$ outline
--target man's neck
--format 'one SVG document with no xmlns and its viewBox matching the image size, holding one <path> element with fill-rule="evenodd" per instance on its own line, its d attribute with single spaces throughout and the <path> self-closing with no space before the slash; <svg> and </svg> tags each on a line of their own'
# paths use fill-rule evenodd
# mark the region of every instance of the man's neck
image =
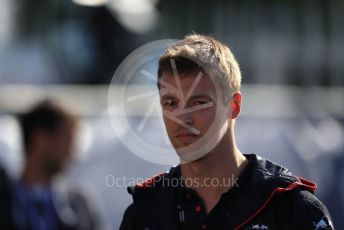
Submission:
<svg viewBox="0 0 344 230">
<path fill-rule="evenodd" d="M 30 187 L 32 186 L 39 185 L 46 185 L 50 183 L 52 179 L 52 176 L 45 173 L 42 168 L 38 163 L 38 162 L 28 160 L 26 164 L 23 171 L 21 178 L 21 182 Z"/>
<path fill-rule="evenodd" d="M 201 159 L 181 165 L 181 176 L 184 181 L 187 177 L 188 180 L 193 182 L 190 187 L 194 189 L 203 199 L 208 212 L 214 207 L 219 200 L 222 194 L 230 189 L 239 175 L 246 164 L 247 161 L 245 157 L 236 146 L 234 139 L 231 139 L 229 135 L 225 135 L 218 145 L 209 153 Z"/>
</svg>

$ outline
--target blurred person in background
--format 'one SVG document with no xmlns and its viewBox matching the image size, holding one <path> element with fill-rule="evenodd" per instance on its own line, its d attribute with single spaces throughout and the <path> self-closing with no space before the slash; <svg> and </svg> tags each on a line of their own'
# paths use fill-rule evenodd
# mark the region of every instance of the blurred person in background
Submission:
<svg viewBox="0 0 344 230">
<path fill-rule="evenodd" d="M 0 201 L 1 205 L 0 212 L 0 229 L 37 230 L 62 230 L 66 229 L 71 230 L 75 229 L 84 230 L 96 230 L 105 228 L 105 224 L 102 219 L 100 206 L 92 199 L 79 189 L 65 185 L 59 187 L 55 185 L 54 180 L 65 168 L 72 156 L 75 136 L 78 123 L 77 118 L 62 107 L 51 101 L 44 101 L 37 105 L 28 112 L 20 116 L 20 123 L 22 128 L 24 149 L 25 154 L 23 171 L 19 180 L 10 181 L 3 170 L 0 174 Z"/>
<path fill-rule="evenodd" d="M 180 165 L 172 167 L 170 171 L 149 179 L 145 182 L 127 189 L 133 197 L 133 202 L 124 213 L 120 230 L 136 230 L 143 229 L 156 230 L 229 229 L 263 229 L 267 230 L 278 229 L 305 229 L 309 230 L 334 229 L 330 215 L 326 207 L 314 194 L 316 186 L 313 182 L 293 175 L 284 167 L 254 154 L 242 154 L 235 143 L 234 124 L 241 110 L 242 96 L 240 92 L 241 76 L 239 65 L 228 47 L 211 37 L 193 34 L 175 44 L 171 45 L 159 60 L 158 75 L 158 85 L 166 130 L 173 147 L 180 158 Z"/>
</svg>

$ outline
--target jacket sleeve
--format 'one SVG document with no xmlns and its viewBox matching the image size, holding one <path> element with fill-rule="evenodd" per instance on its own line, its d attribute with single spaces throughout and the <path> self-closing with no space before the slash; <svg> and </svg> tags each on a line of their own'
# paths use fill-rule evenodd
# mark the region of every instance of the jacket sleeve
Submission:
<svg viewBox="0 0 344 230">
<path fill-rule="evenodd" d="M 123 218 L 120 226 L 120 230 L 135 230 L 136 228 L 136 224 L 137 212 L 134 203 L 132 203 L 132 204 L 128 206 L 123 216 Z"/>
<path fill-rule="evenodd" d="M 293 202 L 292 229 L 315 230 L 322 230 L 326 229 L 327 230 L 331 230 L 335 229 L 331 218 L 329 213 L 325 205 L 314 195 L 310 192 L 306 190 L 296 190 L 293 195 Z"/>
</svg>

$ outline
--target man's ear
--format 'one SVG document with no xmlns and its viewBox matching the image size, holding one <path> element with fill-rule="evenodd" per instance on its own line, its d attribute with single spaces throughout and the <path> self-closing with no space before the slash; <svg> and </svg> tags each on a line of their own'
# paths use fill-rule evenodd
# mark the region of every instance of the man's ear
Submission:
<svg viewBox="0 0 344 230">
<path fill-rule="evenodd" d="M 231 115 L 231 119 L 233 119 L 237 118 L 240 113 L 241 109 L 242 96 L 240 92 L 233 94 L 231 104 L 231 111 L 232 111 Z"/>
</svg>

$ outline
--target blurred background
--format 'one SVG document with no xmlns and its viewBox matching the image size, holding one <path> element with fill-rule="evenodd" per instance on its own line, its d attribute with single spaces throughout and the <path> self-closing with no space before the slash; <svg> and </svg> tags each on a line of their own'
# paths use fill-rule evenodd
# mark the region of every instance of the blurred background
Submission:
<svg viewBox="0 0 344 230">
<path fill-rule="evenodd" d="M 216 0 L 212 1 L 192 0 L 188 1 L 146 0 L 0 0 L 0 164 L 13 178 L 20 174 L 22 162 L 22 151 L 21 138 L 16 115 L 26 111 L 34 103 L 46 98 L 52 98 L 69 106 L 82 117 L 75 160 L 64 176 L 69 180 L 85 183 L 96 191 L 106 210 L 106 217 L 113 229 L 118 229 L 125 207 L 132 201 L 124 186 L 115 186 L 110 180 L 120 177 L 146 178 L 165 170 L 171 166 L 154 164 L 143 160 L 130 152 L 121 142 L 112 129 L 107 114 L 107 91 L 114 73 L 121 62 L 133 51 L 146 43 L 161 39 L 179 39 L 191 32 L 211 35 L 229 45 L 238 60 L 242 70 L 244 103 L 242 115 L 238 120 L 236 129 L 239 148 L 246 153 L 256 153 L 282 164 L 298 175 L 314 181 L 318 184 L 317 196 L 327 205 L 337 229 L 344 229 L 344 127 L 344 2 L 339 0 L 287 1 L 234 1 Z M 144 110 L 131 118 L 134 123 L 144 115 Z M 155 127 L 142 131 L 147 135 L 155 132 Z M 122 134 L 125 138 L 128 133 L 124 129 Z"/>
</svg>

